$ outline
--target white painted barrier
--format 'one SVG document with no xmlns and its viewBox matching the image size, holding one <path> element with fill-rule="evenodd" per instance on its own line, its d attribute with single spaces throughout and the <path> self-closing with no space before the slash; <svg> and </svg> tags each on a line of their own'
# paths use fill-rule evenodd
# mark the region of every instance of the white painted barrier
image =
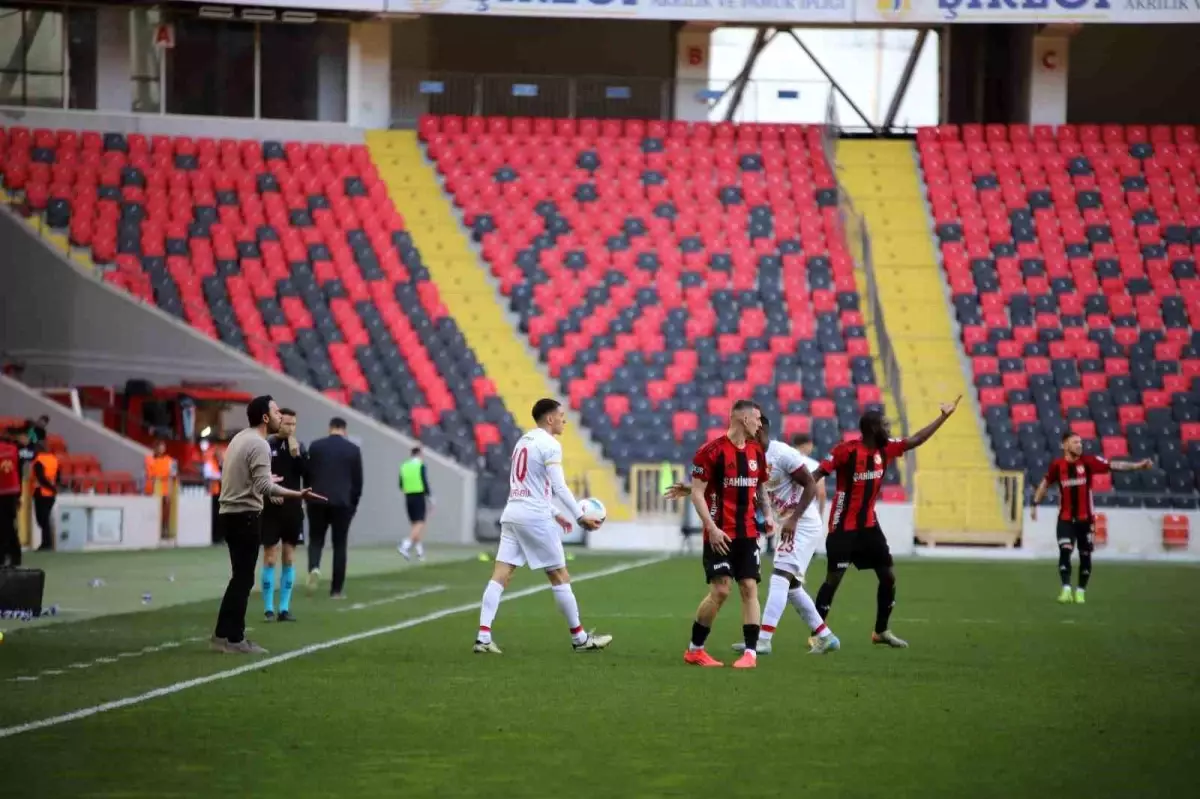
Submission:
<svg viewBox="0 0 1200 799">
<path fill-rule="evenodd" d="M 1026 513 L 1020 546 L 1015 548 L 970 547 L 927 547 L 914 544 L 913 505 L 888 503 L 877 506 L 877 515 L 895 557 L 960 557 L 984 559 L 1057 559 L 1056 514 L 1053 508 L 1041 508 L 1036 523 Z M 1200 562 L 1200 512 L 1185 513 L 1191 532 L 1186 549 L 1168 549 L 1163 546 L 1162 523 L 1164 512 L 1139 509 L 1103 509 L 1107 521 L 1108 543 L 1096 549 L 1095 557 L 1099 560 L 1154 560 Z M 610 522 L 589 536 L 589 549 L 618 551 L 678 551 L 681 546 L 680 524 L 667 522 Z M 823 544 L 818 551 L 824 553 Z"/>
</svg>

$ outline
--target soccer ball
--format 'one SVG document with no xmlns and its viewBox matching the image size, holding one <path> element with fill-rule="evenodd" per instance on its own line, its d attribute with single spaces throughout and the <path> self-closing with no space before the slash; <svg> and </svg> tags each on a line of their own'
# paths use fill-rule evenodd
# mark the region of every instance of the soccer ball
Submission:
<svg viewBox="0 0 1200 799">
<path fill-rule="evenodd" d="M 606 508 L 602 502 L 595 498 L 590 497 L 583 499 L 580 503 L 580 507 L 582 511 L 582 518 L 601 523 L 605 521 L 607 514 Z"/>
</svg>

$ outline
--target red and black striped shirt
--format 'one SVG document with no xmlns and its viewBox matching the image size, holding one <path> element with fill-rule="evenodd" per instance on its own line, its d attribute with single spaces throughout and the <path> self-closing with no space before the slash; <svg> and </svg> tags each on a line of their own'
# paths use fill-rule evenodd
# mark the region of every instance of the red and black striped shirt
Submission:
<svg viewBox="0 0 1200 799">
<path fill-rule="evenodd" d="M 705 496 L 709 512 L 718 528 L 732 538 L 756 538 L 758 534 L 755 519 L 755 496 L 759 482 L 767 479 L 766 453 L 757 441 L 748 441 L 740 449 L 725 435 L 705 445 L 695 454 L 692 471 L 694 478 L 706 482 Z"/>
<path fill-rule="evenodd" d="M 883 449 L 876 449 L 859 440 L 839 443 L 820 463 L 821 472 L 836 476 L 836 490 L 829 521 L 829 533 L 861 530 L 877 526 L 878 522 L 875 511 L 875 504 L 884 483 L 884 476 L 889 462 L 905 453 L 911 446 L 907 439 L 890 439 Z"/>
<path fill-rule="evenodd" d="M 1060 507 L 1058 518 L 1064 521 L 1078 521 L 1089 522 L 1093 520 L 1092 481 L 1094 476 L 1111 473 L 1110 463 L 1103 458 L 1085 454 L 1072 462 L 1063 457 L 1058 458 L 1051 462 L 1045 478 L 1047 485 L 1058 485 L 1060 489 Z"/>
</svg>

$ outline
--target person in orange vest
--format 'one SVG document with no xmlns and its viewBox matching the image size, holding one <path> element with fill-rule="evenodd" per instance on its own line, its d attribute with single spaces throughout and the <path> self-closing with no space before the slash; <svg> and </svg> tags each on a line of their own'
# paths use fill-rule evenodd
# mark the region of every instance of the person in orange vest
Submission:
<svg viewBox="0 0 1200 799">
<path fill-rule="evenodd" d="M 58 457 L 47 449 L 43 441 L 37 445 L 37 453 L 34 458 L 32 470 L 33 478 L 33 499 L 34 515 L 41 533 L 40 551 L 48 551 L 54 548 L 55 536 L 52 513 L 57 496 L 57 482 L 59 471 Z"/>
<path fill-rule="evenodd" d="M 212 446 L 208 439 L 202 439 L 199 444 L 203 459 L 202 474 L 210 493 L 212 506 L 212 528 L 214 535 L 214 543 L 218 542 L 216 535 L 218 531 L 219 499 L 221 488 L 221 465 L 218 453 Z"/>
<path fill-rule="evenodd" d="M 160 440 L 156 442 L 153 455 L 146 458 L 145 494 L 152 496 L 156 495 L 161 497 L 162 511 L 162 524 L 161 531 L 164 538 L 168 537 L 170 529 L 170 510 L 171 482 L 177 475 L 177 465 L 175 460 L 166 454 L 166 443 Z"/>
<path fill-rule="evenodd" d="M 154 454 L 145 458 L 145 494 L 150 495 L 168 496 L 170 492 L 170 483 L 177 473 L 177 466 L 175 460 L 166 454 L 166 444 L 162 440 L 155 443 Z"/>
</svg>

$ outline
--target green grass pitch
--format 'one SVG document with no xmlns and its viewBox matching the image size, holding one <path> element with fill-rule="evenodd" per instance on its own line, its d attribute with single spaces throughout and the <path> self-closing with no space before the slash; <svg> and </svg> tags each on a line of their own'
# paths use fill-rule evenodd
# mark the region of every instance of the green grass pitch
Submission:
<svg viewBox="0 0 1200 799">
<path fill-rule="evenodd" d="M 693 611 L 704 590 L 699 561 L 671 559 L 582 581 L 575 587 L 586 625 L 616 636 L 606 653 L 574 654 L 548 591 L 506 600 L 494 626 L 503 657 L 472 655 L 476 610 L 438 614 L 477 603 L 491 566 L 472 560 L 447 560 L 403 569 L 394 552 L 354 553 L 346 603 L 296 589 L 294 625 L 264 624 L 258 593 L 251 597 L 251 636 L 277 655 L 383 628 L 397 628 L 231 675 L 253 661 L 206 651 L 224 567 L 220 549 L 200 554 L 157 552 L 132 557 L 75 555 L 39 559 L 50 575 L 49 599 L 68 597 L 75 608 L 129 611 L 152 580 L 160 581 L 150 608 L 46 625 L 9 622 L 0 657 L 0 794 L 27 797 L 547 797 L 769 796 L 872 797 L 1163 797 L 1191 795 L 1200 733 L 1200 569 L 1186 566 L 1097 564 L 1087 606 L 1056 605 L 1057 579 L 1054 563 L 901 562 L 893 628 L 911 642 L 906 652 L 870 646 L 876 580 L 871 573 L 847 575 L 831 618 L 844 650 L 825 657 L 806 656 L 803 624 L 790 608 L 776 636 L 775 651 L 750 672 L 686 667 L 681 661 Z M 728 662 L 741 626 L 736 598 L 719 620 L 708 649 Z M 145 701 L 11 735 L 15 727 L 153 692 L 168 689 Z M 570 565 L 577 577 L 644 559 L 582 555 Z M 508 593 L 540 586 L 544 578 L 521 572 Z M 106 586 L 89 590 L 84 574 L 104 571 Z M 809 577 L 819 581 L 825 563 L 816 562 Z"/>
</svg>

